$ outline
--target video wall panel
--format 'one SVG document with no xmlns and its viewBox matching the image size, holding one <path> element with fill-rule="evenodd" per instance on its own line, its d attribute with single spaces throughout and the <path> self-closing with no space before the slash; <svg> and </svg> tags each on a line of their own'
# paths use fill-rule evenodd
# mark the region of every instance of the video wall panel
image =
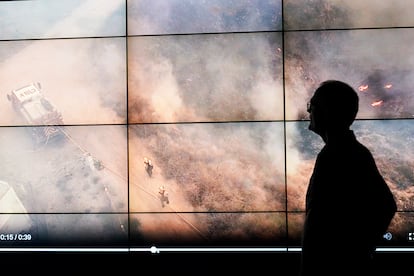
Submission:
<svg viewBox="0 0 414 276">
<path fill-rule="evenodd" d="M 237 33 L 235 34 L 213 34 L 153 36 L 129 37 L 128 42 L 128 117 L 130 123 L 152 123 L 207 122 L 283 120 L 283 101 L 282 40 L 281 33 Z"/>
<path fill-rule="evenodd" d="M 228 1 L 218 0 L 205 1 L 183 0 L 131 0 L 127 1 L 128 19 L 127 23 L 128 29 L 128 35 L 132 36 L 139 35 L 149 35 L 205 33 L 253 32 L 262 31 L 278 31 L 282 30 L 282 1 L 278 0 L 232 0 Z"/>
</svg>

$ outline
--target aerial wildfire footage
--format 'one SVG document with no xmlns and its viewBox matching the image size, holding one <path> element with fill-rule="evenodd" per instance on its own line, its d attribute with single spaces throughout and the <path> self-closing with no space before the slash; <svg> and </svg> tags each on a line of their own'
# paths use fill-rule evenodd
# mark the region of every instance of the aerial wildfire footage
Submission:
<svg viewBox="0 0 414 276">
<path fill-rule="evenodd" d="M 408 245 L 407 236 L 413 223 L 414 141 L 414 101 L 411 81 L 413 74 L 414 50 L 406 46 L 414 42 L 414 29 L 404 27 L 414 24 L 407 15 L 389 22 L 376 20 L 384 13 L 392 14 L 408 8 L 400 1 L 375 6 L 370 17 L 361 17 L 361 11 L 375 2 L 316 0 L 310 5 L 295 1 L 257 0 L 220 1 L 166 0 L 102 1 L 59 1 L 52 16 L 48 7 L 53 1 L 10 1 L 0 4 L 0 17 L 8 20 L 0 41 L 0 108 L 4 111 L 0 121 L 0 235 L 0 246 L 98 246 L 145 247 L 157 245 L 189 247 L 194 246 L 298 246 L 303 222 L 305 193 L 317 153 L 323 144 L 319 137 L 309 131 L 306 104 L 317 85 L 325 79 L 341 79 L 351 84 L 360 95 L 358 119 L 352 127 L 359 139 L 372 150 L 380 170 L 397 199 L 398 212 L 389 229 L 394 237 L 384 241 L 384 245 Z M 29 26 L 21 18 L 33 11 L 38 23 Z M 90 22 L 92 31 L 81 27 L 81 22 Z M 310 20 L 303 25 L 303 16 Z"/>
</svg>

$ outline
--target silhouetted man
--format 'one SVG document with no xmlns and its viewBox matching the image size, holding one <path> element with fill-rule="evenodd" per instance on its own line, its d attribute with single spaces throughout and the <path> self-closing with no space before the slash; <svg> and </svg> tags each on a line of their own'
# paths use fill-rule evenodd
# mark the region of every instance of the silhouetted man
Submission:
<svg viewBox="0 0 414 276">
<path fill-rule="evenodd" d="M 376 246 L 386 231 L 396 211 L 396 204 L 392 193 L 378 170 L 373 157 L 369 150 L 357 140 L 350 127 L 355 119 L 358 111 L 359 98 L 354 89 L 344 82 L 333 80 L 329 80 L 321 84 L 316 90 L 309 103 L 310 122 L 309 129 L 319 135 L 325 143 L 317 157 L 306 195 L 306 214 L 302 240 L 301 276 L 313 275 L 369 275 L 371 268 Z"/>
</svg>

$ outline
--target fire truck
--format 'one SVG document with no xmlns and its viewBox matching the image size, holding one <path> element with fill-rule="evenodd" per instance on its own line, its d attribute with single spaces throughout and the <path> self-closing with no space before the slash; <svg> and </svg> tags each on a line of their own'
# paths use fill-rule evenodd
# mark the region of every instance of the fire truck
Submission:
<svg viewBox="0 0 414 276">
<path fill-rule="evenodd" d="M 46 144 L 50 141 L 63 136 L 62 126 L 63 124 L 63 120 L 62 115 L 50 101 L 43 96 L 40 83 L 32 83 L 17 89 L 13 90 L 7 96 L 8 100 L 11 101 L 14 110 L 22 116 L 28 126 L 32 126 L 28 128 L 36 144 Z"/>
</svg>

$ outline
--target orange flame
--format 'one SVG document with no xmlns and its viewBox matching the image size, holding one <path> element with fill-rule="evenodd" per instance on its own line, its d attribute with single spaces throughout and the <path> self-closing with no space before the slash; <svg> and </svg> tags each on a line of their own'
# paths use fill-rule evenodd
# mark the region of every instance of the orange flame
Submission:
<svg viewBox="0 0 414 276">
<path fill-rule="evenodd" d="M 368 85 L 360 85 L 358 88 L 359 91 L 362 92 L 366 91 L 369 87 Z"/>
<path fill-rule="evenodd" d="M 383 101 L 384 100 L 377 100 L 379 101 L 375 101 L 371 103 L 371 106 L 376 107 L 382 105 Z"/>
</svg>

